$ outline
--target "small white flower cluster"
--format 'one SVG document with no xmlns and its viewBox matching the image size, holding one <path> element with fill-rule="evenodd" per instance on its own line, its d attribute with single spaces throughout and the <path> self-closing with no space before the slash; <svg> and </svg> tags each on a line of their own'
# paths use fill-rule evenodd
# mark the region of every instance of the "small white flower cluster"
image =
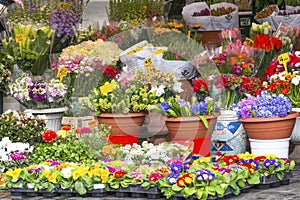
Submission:
<svg viewBox="0 0 300 200">
<path fill-rule="evenodd" d="M 9 138 L 8 137 L 4 137 L 0 142 L 0 161 L 10 161 L 11 159 L 9 155 L 14 152 L 17 152 L 30 153 L 33 151 L 34 147 L 29 145 L 28 143 L 21 143 L 19 142 L 15 143 L 11 142 Z"/>
<path fill-rule="evenodd" d="M 281 81 L 285 81 L 289 82 L 289 80 L 287 80 L 287 75 L 285 71 L 281 72 L 277 74 L 275 74 L 270 77 L 270 81 L 273 82 L 277 81 L 279 78 Z M 292 76 L 291 83 L 296 86 L 299 85 L 300 81 L 300 76 L 298 72 L 299 71 L 295 71 L 293 75 L 290 76 Z"/>
<path fill-rule="evenodd" d="M 161 161 L 166 162 L 175 158 L 180 158 L 185 157 L 185 156 L 188 152 L 188 147 L 180 144 L 174 143 L 161 143 L 158 145 L 154 145 L 151 143 L 146 142 L 148 141 L 144 141 L 141 146 L 135 143 L 131 146 L 132 145 L 127 145 L 123 147 L 121 147 L 121 152 L 126 155 L 124 157 L 125 161 L 130 163 L 137 162 L 144 162 Z"/>
</svg>

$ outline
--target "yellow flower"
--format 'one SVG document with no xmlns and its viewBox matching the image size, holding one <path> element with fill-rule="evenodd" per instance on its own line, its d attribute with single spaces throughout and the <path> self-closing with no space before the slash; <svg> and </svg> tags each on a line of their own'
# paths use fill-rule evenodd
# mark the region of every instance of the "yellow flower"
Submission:
<svg viewBox="0 0 300 200">
<path fill-rule="evenodd" d="M 73 172 L 72 176 L 74 180 L 76 180 L 82 176 L 81 170 L 77 170 Z"/>
<path fill-rule="evenodd" d="M 249 152 L 245 152 L 247 153 L 241 154 L 236 155 L 241 159 L 247 160 L 255 158 L 257 156 L 254 154 L 250 154 Z"/>
<path fill-rule="evenodd" d="M 108 170 L 102 168 L 100 169 L 101 175 L 102 183 L 107 183 L 108 178 L 110 173 Z"/>
<path fill-rule="evenodd" d="M 19 177 L 22 170 L 21 168 L 17 168 L 17 169 L 7 171 L 6 174 L 7 176 L 11 176 L 14 180 L 15 179 Z"/>
<path fill-rule="evenodd" d="M 181 31 L 175 28 L 172 28 L 172 31 L 177 33 L 181 33 Z"/>
<path fill-rule="evenodd" d="M 48 180 L 49 178 L 51 174 L 52 173 L 48 170 L 45 170 L 42 175 L 42 177 L 46 177 Z"/>
<path fill-rule="evenodd" d="M 58 175 L 56 172 L 54 172 L 51 174 L 52 175 L 48 177 L 48 181 L 54 183 L 56 182 L 56 179 Z"/>
<path fill-rule="evenodd" d="M 66 130 L 59 130 L 57 133 L 58 136 L 64 138 L 69 134 Z"/>
</svg>

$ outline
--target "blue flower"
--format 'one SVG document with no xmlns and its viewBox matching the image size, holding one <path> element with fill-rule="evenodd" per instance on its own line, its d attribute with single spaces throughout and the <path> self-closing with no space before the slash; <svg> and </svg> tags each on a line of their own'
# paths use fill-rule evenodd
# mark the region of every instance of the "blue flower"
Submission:
<svg viewBox="0 0 300 200">
<path fill-rule="evenodd" d="M 173 165 L 172 163 L 170 167 L 173 173 L 180 173 L 182 171 L 183 167 L 183 166 L 179 164 L 173 163 Z"/>
<path fill-rule="evenodd" d="M 167 175 L 167 181 L 171 184 L 175 184 L 177 182 L 177 178 L 181 175 L 178 173 L 171 173 Z"/>
<path fill-rule="evenodd" d="M 208 181 L 214 179 L 216 177 L 215 174 L 206 169 L 202 170 L 196 170 L 197 175 L 196 180 L 201 181 Z"/>
<path fill-rule="evenodd" d="M 273 165 L 274 165 L 276 161 L 275 160 L 271 160 L 267 159 L 263 162 L 263 166 L 266 168 L 268 168 Z"/>
<path fill-rule="evenodd" d="M 168 103 L 164 102 L 162 102 L 160 106 L 161 109 L 163 113 L 165 113 L 170 109 L 170 105 Z"/>
</svg>

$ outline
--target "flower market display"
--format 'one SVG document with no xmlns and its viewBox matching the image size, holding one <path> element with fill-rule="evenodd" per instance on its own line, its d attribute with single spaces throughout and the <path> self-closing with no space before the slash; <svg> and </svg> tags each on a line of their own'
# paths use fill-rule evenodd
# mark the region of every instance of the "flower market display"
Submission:
<svg viewBox="0 0 300 200">
<path fill-rule="evenodd" d="M 270 6 L 256 13 L 256 19 L 264 23 L 251 25 L 250 38 L 244 38 L 238 27 L 238 5 L 216 1 L 195 3 L 184 6 L 181 20 L 165 19 L 164 1 L 109 1 L 108 15 L 110 21 L 102 26 L 90 26 L 84 29 L 80 25 L 84 9 L 88 1 L 51 1 L 29 0 L 8 10 L 8 24 L 11 34 L 2 42 L 3 50 L 0 54 L 0 91 L 6 92 L 25 107 L 25 111 L 9 110 L 0 115 L 0 189 L 20 198 L 42 196 L 46 198 L 89 197 L 100 198 L 112 195 L 118 198 L 179 199 L 219 199 L 241 195 L 253 188 L 262 189 L 289 184 L 295 167 L 295 161 L 289 158 L 288 150 L 296 119 L 300 114 L 293 109 L 299 108 L 299 73 L 300 53 L 295 50 L 299 36 L 299 28 L 283 24 L 273 34 L 271 20 L 275 16 L 287 18 L 288 6 L 285 12 L 279 10 L 277 6 Z M 201 44 L 201 34 L 203 30 L 216 30 L 220 31 L 221 47 L 216 46 L 212 43 Z M 62 124 L 62 116 L 72 118 L 74 124 Z M 55 118 L 48 115 L 49 110 L 54 111 Z M 86 122 L 82 117 L 89 117 Z M 250 146 L 245 145 L 249 139 Z M 181 23 L 184 18 L 187 24 Z"/>
</svg>

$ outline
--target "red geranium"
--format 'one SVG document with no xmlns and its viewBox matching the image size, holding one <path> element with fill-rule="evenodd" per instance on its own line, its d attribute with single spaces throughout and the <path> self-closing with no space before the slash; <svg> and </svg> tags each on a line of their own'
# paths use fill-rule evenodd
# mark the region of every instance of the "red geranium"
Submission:
<svg viewBox="0 0 300 200">
<path fill-rule="evenodd" d="M 53 142 L 58 136 L 55 131 L 51 130 L 46 130 L 42 135 L 43 141 L 49 143 Z"/>
</svg>

